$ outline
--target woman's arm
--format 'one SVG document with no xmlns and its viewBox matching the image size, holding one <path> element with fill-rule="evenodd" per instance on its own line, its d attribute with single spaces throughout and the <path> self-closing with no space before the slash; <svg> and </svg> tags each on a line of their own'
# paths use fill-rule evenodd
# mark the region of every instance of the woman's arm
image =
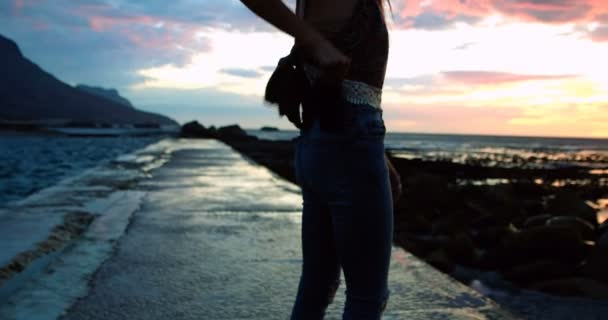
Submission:
<svg viewBox="0 0 608 320">
<path fill-rule="evenodd" d="M 315 29 L 297 16 L 280 0 L 241 0 L 241 2 L 257 15 L 280 30 L 294 37 L 297 41 L 308 42 L 313 42 L 318 41 L 321 36 Z"/>
<path fill-rule="evenodd" d="M 312 61 L 330 74 L 343 77 L 347 70 L 350 60 L 337 49 L 327 40 L 313 27 L 305 21 L 296 16 L 281 0 L 241 0 L 241 2 L 257 15 L 282 31 L 294 37 L 296 41 L 296 45 L 302 48 L 304 52 Z"/>
</svg>

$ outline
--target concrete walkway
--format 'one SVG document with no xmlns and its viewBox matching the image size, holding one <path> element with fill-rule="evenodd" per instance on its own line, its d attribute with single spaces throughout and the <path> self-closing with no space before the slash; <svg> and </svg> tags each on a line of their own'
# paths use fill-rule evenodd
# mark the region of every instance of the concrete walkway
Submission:
<svg viewBox="0 0 608 320">
<path fill-rule="evenodd" d="M 224 144 L 213 140 L 201 140 L 196 142 L 188 141 L 188 147 L 174 151 L 168 163 L 151 172 L 153 178 L 140 182 L 135 190 L 145 194 L 124 235 L 118 240 L 114 254 L 102 264 L 92 278 L 90 290 L 65 313 L 62 319 L 130 319 L 288 319 L 295 294 L 301 265 L 300 246 L 300 219 L 301 201 L 298 187 L 275 176 L 265 168 L 250 162 Z M 465 286 L 450 279 L 404 251 L 394 248 L 390 276 L 391 298 L 383 319 L 512 319 L 495 304 Z M 344 285 L 325 318 L 339 320 L 344 300 Z"/>
</svg>

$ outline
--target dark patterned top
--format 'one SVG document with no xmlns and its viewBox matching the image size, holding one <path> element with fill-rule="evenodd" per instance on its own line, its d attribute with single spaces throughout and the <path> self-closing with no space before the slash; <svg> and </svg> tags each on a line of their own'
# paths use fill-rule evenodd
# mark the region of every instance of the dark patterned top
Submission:
<svg viewBox="0 0 608 320">
<path fill-rule="evenodd" d="M 376 0 L 359 0 L 348 23 L 338 32 L 328 36 L 328 40 L 334 44 L 339 50 L 351 59 L 351 64 L 346 79 L 365 83 L 369 85 L 380 89 L 383 87 L 389 50 L 389 37 L 387 28 L 382 10 Z"/>
</svg>

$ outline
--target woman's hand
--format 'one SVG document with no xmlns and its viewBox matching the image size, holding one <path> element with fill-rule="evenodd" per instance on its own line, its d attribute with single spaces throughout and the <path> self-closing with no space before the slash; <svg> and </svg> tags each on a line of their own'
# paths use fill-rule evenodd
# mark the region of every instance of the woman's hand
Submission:
<svg viewBox="0 0 608 320">
<path fill-rule="evenodd" d="M 343 80 L 347 73 L 350 65 L 350 59 L 334 46 L 333 44 L 318 33 L 312 33 L 307 35 L 309 38 L 300 39 L 296 38 L 296 44 L 301 47 L 306 58 L 319 67 L 322 72 L 320 82 L 329 85 L 336 84 Z"/>
<path fill-rule="evenodd" d="M 389 176 L 391 187 L 392 196 L 393 202 L 393 206 L 395 206 L 402 194 L 402 187 L 400 175 L 390 161 L 388 157 L 388 156 L 385 155 L 386 162 L 389 172 Z"/>
<path fill-rule="evenodd" d="M 350 60 L 334 46 L 317 30 L 305 21 L 296 16 L 281 0 L 241 0 L 249 9 L 260 17 L 284 32 L 288 33 L 296 39 L 296 44 L 303 49 L 304 56 L 318 66 L 322 72 L 321 83 L 335 84 L 342 80 L 348 70 Z"/>
</svg>

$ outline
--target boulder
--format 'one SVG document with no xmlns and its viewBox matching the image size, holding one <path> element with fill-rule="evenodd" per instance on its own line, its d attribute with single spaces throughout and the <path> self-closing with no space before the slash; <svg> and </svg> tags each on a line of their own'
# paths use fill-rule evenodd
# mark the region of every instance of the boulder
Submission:
<svg viewBox="0 0 608 320">
<path fill-rule="evenodd" d="M 503 271 L 502 273 L 505 279 L 517 283 L 526 285 L 534 282 L 566 277 L 571 276 L 575 273 L 576 269 L 575 265 L 561 263 L 549 260 L 540 260 L 524 264 L 514 266 Z"/>
<path fill-rule="evenodd" d="M 451 260 L 457 263 L 469 266 L 472 265 L 475 259 L 475 247 L 471 238 L 469 235 L 463 232 L 455 235 L 451 236 L 448 242 L 446 243 L 445 250 Z"/>
<path fill-rule="evenodd" d="M 594 227 L 598 227 L 597 212 L 575 193 L 566 191 L 562 191 L 554 195 L 554 197 L 548 200 L 547 205 L 547 211 L 555 216 L 573 216 L 578 217 L 590 223 Z"/>
<path fill-rule="evenodd" d="M 220 139 L 224 140 L 257 140 L 257 138 L 249 135 L 239 126 L 235 124 L 235 125 L 224 126 L 217 129 L 217 133 Z"/>
<path fill-rule="evenodd" d="M 471 226 L 477 229 L 483 229 L 492 227 L 501 226 L 505 224 L 502 218 L 497 215 L 493 214 L 485 214 L 475 219 L 471 222 Z"/>
<path fill-rule="evenodd" d="M 531 288 L 537 290 L 549 293 L 568 296 L 583 296 L 597 299 L 608 300 L 608 285 L 590 279 L 578 277 L 571 277 L 569 278 L 557 279 L 539 282 L 532 285 Z"/>
<path fill-rule="evenodd" d="M 526 219 L 523 225 L 523 228 L 528 229 L 530 228 L 542 226 L 546 224 L 547 220 L 549 220 L 553 216 L 549 214 L 542 214 L 540 215 L 535 215 L 530 217 Z"/>
<path fill-rule="evenodd" d="M 446 235 L 451 235 L 458 234 L 464 232 L 468 232 L 469 228 L 465 221 L 459 217 L 455 214 L 438 217 L 432 223 L 432 234 L 437 235 L 441 234 Z"/>
<path fill-rule="evenodd" d="M 473 233 L 473 239 L 477 247 L 489 249 L 497 247 L 501 245 L 505 237 L 509 236 L 513 233 L 517 232 L 517 229 L 512 225 L 501 227 L 492 227 L 478 230 Z"/>
<path fill-rule="evenodd" d="M 596 243 L 597 246 L 603 249 L 607 249 L 608 251 L 608 232 L 604 232 L 599 238 Z"/>
<path fill-rule="evenodd" d="M 505 250 L 501 248 L 492 248 L 482 252 L 475 266 L 483 270 L 497 270 L 505 268 L 505 266 L 511 265 L 510 261 L 505 254 Z"/>
<path fill-rule="evenodd" d="M 511 235 L 505 238 L 503 242 L 506 258 L 510 259 L 514 264 L 518 264 L 535 261 L 541 259 L 571 263 L 579 262 L 585 257 L 586 251 L 585 245 L 578 230 L 569 226 L 542 226 L 525 230 Z"/>
<path fill-rule="evenodd" d="M 604 282 L 608 285 L 608 248 L 606 248 L 595 246 L 590 252 L 588 256 L 581 269 L 581 273 L 585 276 L 589 278 Z"/>
<path fill-rule="evenodd" d="M 181 127 L 180 137 L 185 138 L 214 138 L 215 136 L 212 131 L 206 128 L 202 125 L 196 121 L 192 121 L 185 124 Z"/>
<path fill-rule="evenodd" d="M 455 267 L 454 263 L 450 259 L 447 253 L 443 249 L 439 249 L 432 252 L 425 257 L 424 260 L 431 265 L 437 269 L 445 273 L 449 273 L 453 271 Z"/>
<path fill-rule="evenodd" d="M 445 247 L 447 239 L 426 237 L 420 237 L 406 233 L 402 232 L 395 236 L 395 243 L 403 248 L 407 251 L 419 257 L 423 257 L 435 250 Z"/>
<path fill-rule="evenodd" d="M 595 240 L 596 237 L 595 228 L 592 224 L 578 217 L 568 216 L 558 216 L 550 218 L 546 222 L 546 226 L 559 226 L 570 227 L 577 230 L 580 234 L 583 240 Z"/>
<path fill-rule="evenodd" d="M 597 228 L 598 238 L 599 238 L 603 235 L 608 233 L 608 220 L 606 220 Z"/>
<path fill-rule="evenodd" d="M 404 221 L 401 226 L 401 230 L 414 233 L 425 234 L 431 232 L 432 227 L 431 223 L 424 215 L 418 214 L 413 214 L 409 215 L 405 214 L 401 217 Z"/>
<path fill-rule="evenodd" d="M 448 181 L 443 177 L 439 175 L 429 173 L 422 171 L 424 172 L 417 172 L 410 175 L 405 175 L 403 183 L 407 188 L 407 192 L 403 195 L 414 202 L 421 203 L 428 207 L 437 208 L 441 208 L 449 206 L 449 200 L 447 196 L 451 193 L 448 189 Z"/>
</svg>

